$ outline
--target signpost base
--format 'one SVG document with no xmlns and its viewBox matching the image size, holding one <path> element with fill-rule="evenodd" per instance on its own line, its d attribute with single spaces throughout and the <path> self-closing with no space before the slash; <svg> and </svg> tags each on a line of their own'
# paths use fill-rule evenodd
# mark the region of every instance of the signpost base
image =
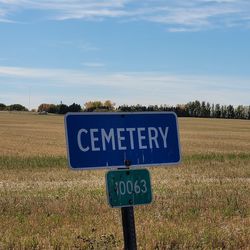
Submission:
<svg viewBox="0 0 250 250">
<path fill-rule="evenodd" d="M 122 218 L 123 231 L 124 239 L 124 250 L 137 250 L 136 237 L 136 233 L 134 215 L 134 210 L 133 206 L 129 207 L 123 207 L 121 208 Z M 125 160 L 125 162 L 124 162 L 127 169 L 130 167 L 131 163 L 129 160 Z"/>
<path fill-rule="evenodd" d="M 127 250 L 135 250 L 137 249 L 136 238 L 135 222 L 134 217 L 134 208 L 132 207 L 123 207 L 121 208 L 122 216 L 123 231 L 124 239 L 124 249 Z"/>
</svg>

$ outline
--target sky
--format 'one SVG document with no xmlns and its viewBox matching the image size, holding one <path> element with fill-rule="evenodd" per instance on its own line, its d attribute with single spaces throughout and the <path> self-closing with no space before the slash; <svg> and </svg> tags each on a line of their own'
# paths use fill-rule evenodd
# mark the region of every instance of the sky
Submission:
<svg viewBox="0 0 250 250">
<path fill-rule="evenodd" d="M 77 103 L 81 105 L 88 101 L 101 100 L 110 100 L 118 105 L 126 104 L 131 105 L 140 104 L 144 105 L 157 104 L 175 105 L 197 100 L 226 105 L 250 105 L 250 0 L 110 0 L 105 1 L 89 0 L 0 0 L 0 103 L 10 104 L 19 103 L 30 109 L 38 107 L 40 103 L 68 104 Z"/>
</svg>

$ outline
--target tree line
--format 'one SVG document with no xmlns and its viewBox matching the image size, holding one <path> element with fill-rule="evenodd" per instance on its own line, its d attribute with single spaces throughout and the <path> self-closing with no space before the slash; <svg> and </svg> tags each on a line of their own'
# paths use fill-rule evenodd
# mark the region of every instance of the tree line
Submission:
<svg viewBox="0 0 250 250">
<path fill-rule="evenodd" d="M 233 105 L 229 105 L 211 104 L 208 102 L 203 101 L 201 102 L 196 100 L 186 104 L 173 106 L 163 105 L 157 106 L 159 105 L 148 105 L 150 106 L 134 105 L 130 106 L 126 105 L 119 106 L 118 109 L 119 111 L 128 112 L 141 112 L 152 111 L 150 112 L 159 111 L 171 111 L 176 113 L 178 117 L 193 117 L 214 118 L 237 119 L 250 119 L 250 105 L 248 106 L 238 105 L 240 106 L 234 107 Z"/>
<path fill-rule="evenodd" d="M 250 120 L 250 105 L 246 106 L 240 105 L 236 107 L 229 105 L 211 104 L 208 102 L 203 101 L 201 102 L 197 100 L 185 104 L 173 106 L 165 105 L 150 105 L 146 106 L 138 104 L 136 105 L 123 105 L 116 107 L 114 103 L 109 100 L 103 102 L 99 101 L 89 101 L 84 104 L 83 107 L 79 104 L 74 103 L 70 105 L 62 104 L 48 104 L 44 103 L 39 105 L 37 112 L 41 113 L 42 112 L 58 114 L 65 114 L 68 112 L 105 112 L 109 111 L 118 112 L 152 112 L 171 111 L 176 113 L 178 117 L 193 117 L 214 118 L 237 119 L 246 119 Z M 19 104 L 13 104 L 8 106 L 4 104 L 0 103 L 0 111 L 6 110 L 11 111 L 28 111 L 27 108 Z"/>
<path fill-rule="evenodd" d="M 79 104 L 72 103 L 74 104 L 68 106 L 64 104 L 57 105 L 51 104 L 41 104 L 38 108 L 38 112 L 47 111 L 45 112 L 53 113 L 64 114 L 68 112 L 103 112 L 107 111 L 122 112 L 152 112 L 171 111 L 176 113 L 178 117 L 192 117 L 215 118 L 238 119 L 250 119 L 250 105 L 246 106 L 240 105 L 236 107 L 229 105 L 211 104 L 208 102 L 203 101 L 201 102 L 197 100 L 190 102 L 186 104 L 173 106 L 165 105 L 150 105 L 146 106 L 138 104 L 136 105 L 123 105 L 116 107 L 114 103 L 109 100 L 104 102 L 98 101 L 90 101 L 85 103 L 82 108 Z"/>
<path fill-rule="evenodd" d="M 2 103 L 0 103 L 0 111 L 28 111 L 28 109 L 22 105 L 20 104 L 16 104 L 6 105 Z"/>
<path fill-rule="evenodd" d="M 113 103 L 109 100 L 108 100 L 104 102 L 98 101 L 92 101 L 86 102 L 82 109 L 81 105 L 74 103 L 70 105 L 62 104 L 62 103 L 58 105 L 52 104 L 46 104 L 44 103 L 39 105 L 38 109 L 36 110 L 39 112 L 44 112 L 60 114 L 65 114 L 68 112 L 87 112 L 100 111 L 98 112 L 104 111 L 102 112 L 109 111 L 115 111 L 115 104 Z"/>
</svg>

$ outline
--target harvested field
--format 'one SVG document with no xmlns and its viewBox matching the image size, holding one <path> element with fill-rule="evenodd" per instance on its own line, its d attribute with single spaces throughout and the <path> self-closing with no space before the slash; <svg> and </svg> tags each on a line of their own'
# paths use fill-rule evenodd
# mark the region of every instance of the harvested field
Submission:
<svg viewBox="0 0 250 250">
<path fill-rule="evenodd" d="M 41 116 L 34 114 L 0 112 L 0 226 L 0 249 L 123 249 L 123 241 L 120 210 L 110 208 L 107 203 L 105 189 L 104 170 L 92 171 L 73 171 L 67 168 L 63 116 Z M 154 200 L 152 204 L 135 208 L 136 224 L 139 249 L 250 249 L 250 121 L 236 120 L 210 119 L 180 118 L 179 122 L 183 161 L 178 167 L 166 167 L 150 168 Z"/>
</svg>

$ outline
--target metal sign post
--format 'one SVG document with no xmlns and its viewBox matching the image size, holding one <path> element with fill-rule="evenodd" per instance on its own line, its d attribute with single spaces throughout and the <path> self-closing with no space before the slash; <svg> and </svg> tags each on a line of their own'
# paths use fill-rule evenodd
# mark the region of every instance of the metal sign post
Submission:
<svg viewBox="0 0 250 250">
<path fill-rule="evenodd" d="M 136 233 L 134 215 L 134 208 L 133 206 L 131 207 L 123 207 L 121 208 L 122 218 L 123 231 L 124 241 L 124 249 L 127 250 L 135 250 L 137 249 L 136 238 Z"/>
<path fill-rule="evenodd" d="M 121 208 L 122 220 L 123 231 L 124 241 L 124 250 L 135 250 L 137 249 L 136 236 L 136 232 L 134 214 L 134 207 L 132 206 L 130 207 L 123 207 Z M 125 160 L 125 167 L 129 169 L 130 164 L 131 164 L 129 160 Z"/>
</svg>

